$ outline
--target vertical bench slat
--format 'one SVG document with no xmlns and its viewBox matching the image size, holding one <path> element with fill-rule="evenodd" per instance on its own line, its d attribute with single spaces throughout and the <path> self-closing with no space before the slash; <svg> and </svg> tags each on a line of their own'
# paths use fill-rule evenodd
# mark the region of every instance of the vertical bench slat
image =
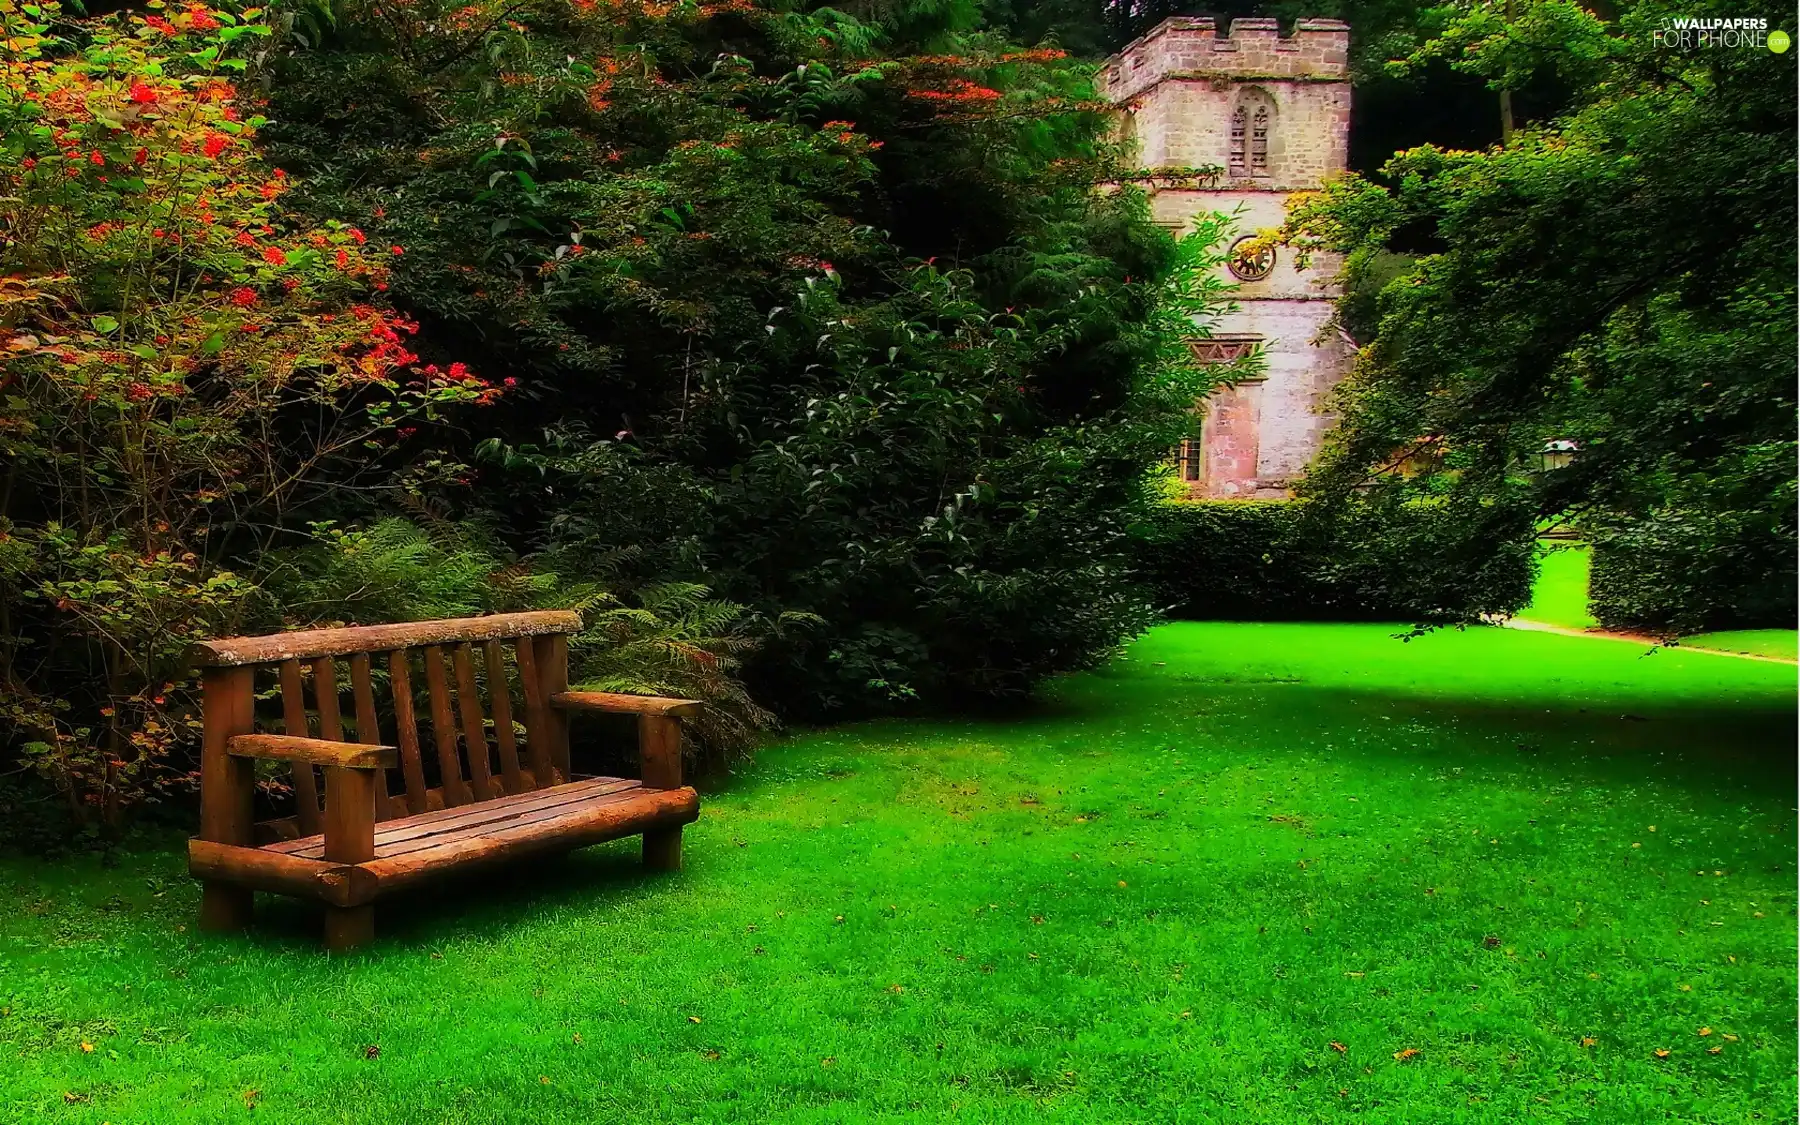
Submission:
<svg viewBox="0 0 1800 1125">
<path fill-rule="evenodd" d="M 335 662 L 332 657 L 321 657 L 312 662 L 316 710 L 319 714 L 320 738 L 329 741 L 342 741 L 342 730 Z"/>
<path fill-rule="evenodd" d="M 433 740 L 436 745 L 442 778 L 441 785 L 445 807 L 451 807 L 471 803 L 472 796 L 463 778 L 458 751 L 458 735 L 452 710 L 441 646 L 429 645 L 421 648 L 430 698 Z"/>
<path fill-rule="evenodd" d="M 342 726 L 336 667 L 333 657 L 323 657 L 311 661 L 315 706 L 319 719 L 319 738 L 331 741 L 342 741 Z M 296 774 L 301 770 L 312 772 L 313 766 L 296 763 Z"/>
<path fill-rule="evenodd" d="M 363 744 L 382 745 L 373 693 L 370 654 L 357 653 L 350 656 L 351 684 L 356 717 L 356 741 Z M 392 799 L 388 790 L 386 770 L 376 771 L 373 786 L 376 818 L 384 821 L 404 813 L 398 802 Z"/>
<path fill-rule="evenodd" d="M 536 643 L 542 698 L 547 701 L 554 695 L 568 690 L 568 644 L 566 635 L 557 634 L 537 638 Z M 552 764 L 557 772 L 556 783 L 566 783 L 572 779 L 568 717 L 560 708 L 547 708 L 546 728 L 548 748 Z"/>
<path fill-rule="evenodd" d="M 479 688 L 476 681 L 471 644 L 464 642 L 454 646 L 453 657 L 456 680 L 457 707 L 460 713 L 471 784 L 476 800 L 488 800 L 501 794 L 493 780 L 490 751 L 485 732 L 485 721 L 480 704 Z"/>
<path fill-rule="evenodd" d="M 517 639 L 514 648 L 526 707 L 527 752 L 536 789 L 554 784 L 549 745 L 547 696 L 543 693 L 534 644 L 531 637 Z"/>
<path fill-rule="evenodd" d="M 417 733 L 407 649 L 394 650 L 389 657 L 390 681 L 397 722 L 397 739 L 400 749 L 402 771 L 405 781 L 406 809 L 415 815 L 427 810 L 427 788 L 423 772 Z"/>
<path fill-rule="evenodd" d="M 301 663 L 298 659 L 287 659 L 280 663 L 279 674 L 286 733 L 300 737 L 308 736 L 305 694 Z M 312 835 L 321 832 L 321 818 L 318 789 L 312 766 L 307 763 L 293 763 L 292 777 L 296 800 L 299 827 L 302 835 Z"/>
<path fill-rule="evenodd" d="M 488 640 L 483 646 L 488 685 L 505 791 L 509 794 L 518 794 L 524 790 L 513 724 L 509 681 L 506 675 L 502 648 L 498 640 Z"/>
</svg>

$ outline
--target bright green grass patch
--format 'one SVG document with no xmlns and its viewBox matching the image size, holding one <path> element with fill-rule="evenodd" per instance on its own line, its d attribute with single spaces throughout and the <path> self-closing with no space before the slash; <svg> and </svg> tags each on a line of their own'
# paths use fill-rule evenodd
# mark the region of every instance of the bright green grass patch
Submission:
<svg viewBox="0 0 1800 1125">
<path fill-rule="evenodd" d="M 1523 619 L 1573 629 L 1596 628 L 1599 623 L 1588 611 L 1591 551 L 1588 544 L 1577 541 L 1540 540 L 1540 570 L 1533 586 L 1532 601 L 1517 615 Z"/>
<path fill-rule="evenodd" d="M 1070 679 L 1037 711 L 983 721 L 873 723 L 802 735 L 772 749 L 729 791 L 709 796 L 679 875 L 645 878 L 626 843 L 380 910 L 374 951 L 335 961 L 316 951 L 305 911 L 270 899 L 248 938 L 201 937 L 190 929 L 198 897 L 174 851 L 128 853 L 119 866 L 0 864 L 0 1119 L 53 1122 L 201 1122 L 255 1117 L 278 1122 L 1042 1122 L 1739 1122 L 1786 1119 L 1795 1103 L 1794 669 L 1500 628 L 1434 634 L 1403 644 L 1384 626 L 1189 623 L 1160 628 L 1103 671 Z"/>
<path fill-rule="evenodd" d="M 1800 659 L 1800 634 L 1793 629 L 1761 629 L 1757 630 L 1735 630 L 1693 635 L 1681 639 L 1680 644 L 1684 646 L 1730 652 L 1773 657 L 1789 660 Z"/>
</svg>

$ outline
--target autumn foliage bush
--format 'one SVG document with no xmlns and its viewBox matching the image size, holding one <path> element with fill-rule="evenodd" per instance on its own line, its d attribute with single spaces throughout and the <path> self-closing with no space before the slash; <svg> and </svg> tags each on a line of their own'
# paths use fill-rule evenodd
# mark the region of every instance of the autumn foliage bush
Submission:
<svg viewBox="0 0 1800 1125">
<path fill-rule="evenodd" d="M 0 2 L 5 44 L 0 75 L 0 462 L 0 735 L 86 821 L 116 826 L 125 808 L 184 778 L 172 756 L 196 722 L 181 652 L 192 639 L 280 618 L 235 561 L 268 545 L 283 526 L 333 492 L 366 487 L 394 470 L 399 436 L 447 411 L 488 402 L 500 391 L 459 364 L 427 365 L 414 350 L 417 325 L 380 302 L 398 246 L 376 245 L 345 223 L 295 224 L 280 205 L 291 181 L 260 158 L 254 139 L 263 124 L 234 83 L 250 47 L 268 36 L 268 24 L 196 3 L 107 20 L 71 22 L 56 6 Z"/>
</svg>

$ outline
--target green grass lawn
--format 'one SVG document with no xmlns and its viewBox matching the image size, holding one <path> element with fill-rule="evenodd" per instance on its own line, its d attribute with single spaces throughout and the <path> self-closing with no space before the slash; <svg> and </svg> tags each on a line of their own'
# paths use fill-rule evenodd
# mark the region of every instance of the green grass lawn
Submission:
<svg viewBox="0 0 1800 1125">
<path fill-rule="evenodd" d="M 1540 540 L 1540 568 L 1532 590 L 1532 601 L 1517 614 L 1522 619 L 1573 629 L 1587 629 L 1597 627 L 1599 623 L 1588 611 L 1588 589 L 1590 566 L 1590 546 L 1584 542 L 1565 540 Z"/>
<path fill-rule="evenodd" d="M 1039 709 L 982 721 L 869 723 L 795 736 L 706 803 L 679 875 L 645 878 L 625 843 L 382 908 L 372 951 L 334 960 L 318 951 L 303 907 L 267 899 L 251 936 L 205 937 L 191 928 L 198 897 L 175 850 L 135 850 L 117 865 L 0 863 L 0 1120 L 37 1122 L 852 1122 L 869 1120 L 1135 1122 L 1739 1122 L 1791 1120 L 1795 1098 L 1795 672 L 1791 667 L 1511 630 L 1446 631 L 1402 644 L 1383 626 L 1181 624 L 1159 629 L 1106 669 L 1065 681 Z"/>
</svg>

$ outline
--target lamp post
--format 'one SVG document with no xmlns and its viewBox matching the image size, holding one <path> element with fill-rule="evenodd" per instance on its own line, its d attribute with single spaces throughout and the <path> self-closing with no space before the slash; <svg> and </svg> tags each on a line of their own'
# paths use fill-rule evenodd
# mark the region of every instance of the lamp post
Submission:
<svg viewBox="0 0 1800 1125">
<path fill-rule="evenodd" d="M 1568 439 L 1554 439 L 1546 442 L 1537 455 L 1539 472 L 1547 472 L 1565 467 L 1572 461 L 1579 451 L 1579 443 Z"/>
</svg>

